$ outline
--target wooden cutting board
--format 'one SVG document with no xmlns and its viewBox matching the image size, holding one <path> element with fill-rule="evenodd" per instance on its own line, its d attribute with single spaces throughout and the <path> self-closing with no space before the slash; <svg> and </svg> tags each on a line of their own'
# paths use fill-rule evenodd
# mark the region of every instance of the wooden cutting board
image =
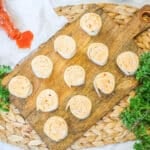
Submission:
<svg viewBox="0 0 150 150">
<path fill-rule="evenodd" d="M 134 88 L 136 87 L 137 83 L 134 77 L 127 77 L 120 71 L 116 65 L 116 59 L 117 55 L 124 51 L 131 50 L 139 55 L 141 51 L 137 49 L 136 45 L 134 44 L 133 39 L 136 35 L 150 27 L 150 24 L 143 21 L 139 19 L 139 14 L 140 16 L 142 10 L 136 14 L 128 24 L 124 27 L 120 27 L 112 21 L 113 20 L 100 9 L 94 11 L 102 17 L 103 24 L 101 32 L 95 37 L 91 37 L 82 30 L 79 25 L 79 20 L 67 25 L 54 36 L 46 43 L 40 46 L 37 51 L 33 53 L 28 57 L 19 65 L 3 80 L 3 84 L 7 85 L 11 78 L 17 75 L 23 75 L 29 78 L 33 85 L 34 89 L 32 94 L 29 98 L 25 99 L 20 99 L 13 96 L 10 97 L 12 103 L 18 108 L 25 119 L 27 119 L 32 126 L 37 132 L 46 144 L 53 150 L 63 150 L 68 147 L 88 129 L 107 113 L 109 111 L 125 96 Z M 47 137 L 43 132 L 43 126 L 46 120 L 50 117 L 56 115 L 58 115 L 62 117 L 66 120 L 69 127 L 69 133 L 67 137 L 63 140 L 59 142 L 54 142 Z M 65 110 L 66 105 L 68 100 L 71 96 L 77 94 L 82 94 L 87 96 L 91 99 L 92 103 L 92 113 L 88 118 L 84 120 L 80 120 L 74 117 L 70 112 Z M 36 111 L 35 105 L 37 96 L 41 90 L 46 88 L 52 88 L 58 93 L 59 97 L 59 107 L 55 112 L 44 113 Z M 77 54 L 72 59 L 68 60 L 64 59 L 54 52 L 53 42 L 56 37 L 62 34 L 71 35 L 75 40 L 77 44 Z M 107 96 L 103 95 L 100 99 L 97 95 L 93 87 L 93 80 L 95 76 L 99 73 L 104 71 L 108 71 L 114 74 L 116 78 L 116 86 L 115 90 L 111 95 Z M 41 54 L 45 55 L 51 58 L 54 64 L 54 69 L 52 75 L 47 79 L 42 79 L 36 78 L 31 69 L 31 62 L 34 57 Z M 63 79 L 63 74 L 66 67 L 74 64 L 78 64 L 85 68 L 86 74 L 86 82 L 84 86 L 68 88 Z M 109 58 L 108 62 L 105 66 L 101 67 L 94 64 L 88 59 L 86 53 L 88 45 L 93 42 L 101 42 L 105 44 L 109 47 Z M 87 11 L 91 13 L 91 10 Z"/>
</svg>

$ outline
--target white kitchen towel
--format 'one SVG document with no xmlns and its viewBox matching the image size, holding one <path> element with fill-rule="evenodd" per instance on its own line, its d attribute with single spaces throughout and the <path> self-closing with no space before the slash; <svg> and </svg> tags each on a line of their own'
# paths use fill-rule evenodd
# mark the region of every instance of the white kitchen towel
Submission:
<svg viewBox="0 0 150 150">
<path fill-rule="evenodd" d="M 12 66 L 12 67 L 16 65 L 19 61 L 30 53 L 37 48 L 40 44 L 45 42 L 61 28 L 67 23 L 67 19 L 64 17 L 57 16 L 53 9 L 51 4 L 51 0 L 5 0 L 4 3 L 5 7 L 11 18 L 12 22 L 14 22 L 15 26 L 22 31 L 29 30 L 33 31 L 34 37 L 31 48 L 29 49 L 19 49 L 16 44 L 14 40 L 12 40 L 9 38 L 4 30 L 0 29 L 0 64 L 4 64 Z"/>
</svg>

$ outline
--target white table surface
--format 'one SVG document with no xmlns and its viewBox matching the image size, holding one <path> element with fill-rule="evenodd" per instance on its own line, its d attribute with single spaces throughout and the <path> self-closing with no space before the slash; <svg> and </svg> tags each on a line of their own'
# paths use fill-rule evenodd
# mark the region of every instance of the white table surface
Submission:
<svg viewBox="0 0 150 150">
<path fill-rule="evenodd" d="M 54 7 L 70 5 L 72 5 L 84 3 L 88 3 L 103 2 L 108 2 L 121 3 L 130 5 L 140 7 L 145 4 L 150 4 L 150 0 L 50 0 L 52 3 Z M 99 147 L 93 148 L 87 149 L 90 150 L 130 150 L 134 149 L 132 147 L 134 142 L 126 142 L 126 143 L 110 145 L 104 147 L 98 148 Z M 0 142 L 0 150 L 19 150 L 21 149 L 8 144 Z"/>
<path fill-rule="evenodd" d="M 125 142 L 127 143 L 117 144 L 109 145 L 99 148 L 101 147 L 97 147 L 85 149 L 83 150 L 133 150 L 133 147 L 132 149 L 134 142 Z M 21 149 L 11 145 L 4 143 L 0 142 L 0 150 L 21 150 Z"/>
</svg>

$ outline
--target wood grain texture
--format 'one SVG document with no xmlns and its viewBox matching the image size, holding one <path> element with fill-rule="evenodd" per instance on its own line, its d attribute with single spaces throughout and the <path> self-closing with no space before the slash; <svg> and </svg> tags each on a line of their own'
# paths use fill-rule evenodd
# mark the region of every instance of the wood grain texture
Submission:
<svg viewBox="0 0 150 150">
<path fill-rule="evenodd" d="M 17 98 L 11 95 L 11 102 L 15 104 L 22 114 L 29 122 L 49 147 L 53 150 L 63 150 L 70 146 L 74 141 L 78 138 L 90 127 L 94 124 L 108 112 L 112 109 L 115 104 L 116 104 L 134 88 L 136 87 L 137 83 L 134 77 L 130 77 L 124 76 L 117 66 L 115 61 L 118 54 L 124 51 L 130 50 L 135 52 L 138 54 L 141 52 L 137 50 L 137 48 L 132 39 L 141 32 L 147 29 L 150 25 L 150 24 L 142 22 L 139 18 L 137 13 L 129 23 L 126 27 L 121 28 L 116 24 L 100 9 L 95 12 L 101 16 L 103 21 L 103 25 L 100 34 L 94 37 L 88 36 L 79 26 L 79 20 L 67 25 L 54 36 L 46 43 L 39 47 L 39 49 L 24 60 L 21 64 L 16 67 L 14 71 L 10 74 L 3 80 L 3 84 L 7 85 L 11 78 L 19 74 L 27 76 L 31 81 L 34 88 L 33 92 L 31 96 L 25 100 L 19 99 L 15 99 Z M 63 117 L 67 121 L 69 128 L 69 132 L 68 137 L 61 141 L 57 143 L 50 140 L 43 132 L 43 125 L 49 117 L 54 115 L 58 115 Z M 76 94 L 82 94 L 87 96 L 91 99 L 92 103 L 92 112 L 89 118 L 81 121 L 74 117 L 69 111 L 64 111 L 68 100 L 71 96 Z M 56 111 L 49 113 L 44 113 L 36 111 L 35 105 L 37 96 L 41 90 L 46 88 L 52 88 L 58 93 L 59 97 L 59 107 Z M 54 52 L 53 42 L 56 37 L 62 34 L 71 35 L 75 40 L 77 44 L 77 53 L 73 58 L 69 60 L 65 60 L 60 56 Z M 95 76 L 99 73 L 104 71 L 108 71 L 114 74 L 116 79 L 116 86 L 115 90 L 111 95 L 107 96 L 103 95 L 100 99 L 96 93 L 93 86 L 93 80 Z M 34 57 L 41 54 L 46 55 L 51 58 L 54 64 L 54 69 L 52 74 L 50 78 L 46 79 L 40 79 L 36 78 L 31 69 L 30 63 Z M 88 45 L 93 42 L 101 42 L 105 44 L 109 47 L 109 58 L 108 62 L 105 66 L 101 67 L 94 64 L 89 60 L 86 54 L 87 49 Z M 86 73 L 86 81 L 85 85 L 78 87 L 68 88 L 63 79 L 63 75 L 65 68 L 74 64 L 79 64 L 85 69 Z"/>
</svg>

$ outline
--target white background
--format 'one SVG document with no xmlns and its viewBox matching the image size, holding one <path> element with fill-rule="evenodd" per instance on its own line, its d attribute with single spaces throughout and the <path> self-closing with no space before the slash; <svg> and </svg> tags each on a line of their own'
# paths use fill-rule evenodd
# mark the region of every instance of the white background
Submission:
<svg viewBox="0 0 150 150">
<path fill-rule="evenodd" d="M 52 9 L 52 7 L 63 6 L 75 4 L 87 3 L 102 2 L 108 2 L 121 3 L 135 6 L 140 7 L 145 4 L 150 4 L 150 0 L 45 0 L 41 2 L 42 1 L 32 0 L 21 0 L 23 1 L 17 0 L 6 0 L 6 7 L 8 8 L 12 15 L 14 20 L 19 24 L 16 25 L 22 29 L 24 29 L 25 25 L 29 25 L 29 29 L 31 26 L 31 29 L 35 30 L 35 34 L 39 37 L 39 39 L 34 41 L 34 45 L 32 45 L 32 47 L 30 51 L 36 48 L 40 44 L 44 42 L 66 23 L 66 19 L 62 17 L 60 18 L 61 17 L 58 18 L 54 13 Z M 31 52 L 24 52 L 18 51 L 18 50 L 13 42 L 7 37 L 3 31 L 0 31 L 0 64 L 7 64 L 13 66 L 24 57 L 30 53 Z M 131 150 L 133 145 L 133 142 L 128 142 L 124 144 L 120 144 L 110 145 L 105 147 L 99 148 L 93 148 L 90 150 Z M 0 143 L 0 150 L 18 150 L 18 148 L 2 143 Z M 36 6 L 33 7 L 29 7 L 30 9 L 31 10 L 25 13 L 26 9 L 25 7 L 23 12 L 21 7 L 27 6 L 24 4 L 28 3 L 32 6 L 31 3 L 35 4 L 36 1 Z M 42 22 L 44 22 L 42 33 L 39 31 L 41 31 L 41 27 L 37 26 Z M 42 9 L 43 11 L 43 17 L 39 19 L 40 13 Z M 28 14 L 31 13 L 31 19 L 30 17 L 26 17 L 25 14 Z M 23 20 L 20 23 L 18 19 L 19 18 Z M 21 17 L 21 12 L 23 17 Z M 7 47 L 9 48 L 7 52 Z M 17 8 L 19 7 L 20 9 Z M 33 15 L 36 14 L 35 16 Z M 35 25 L 36 22 L 36 27 Z M 13 52 L 16 51 L 15 53 Z"/>
</svg>

